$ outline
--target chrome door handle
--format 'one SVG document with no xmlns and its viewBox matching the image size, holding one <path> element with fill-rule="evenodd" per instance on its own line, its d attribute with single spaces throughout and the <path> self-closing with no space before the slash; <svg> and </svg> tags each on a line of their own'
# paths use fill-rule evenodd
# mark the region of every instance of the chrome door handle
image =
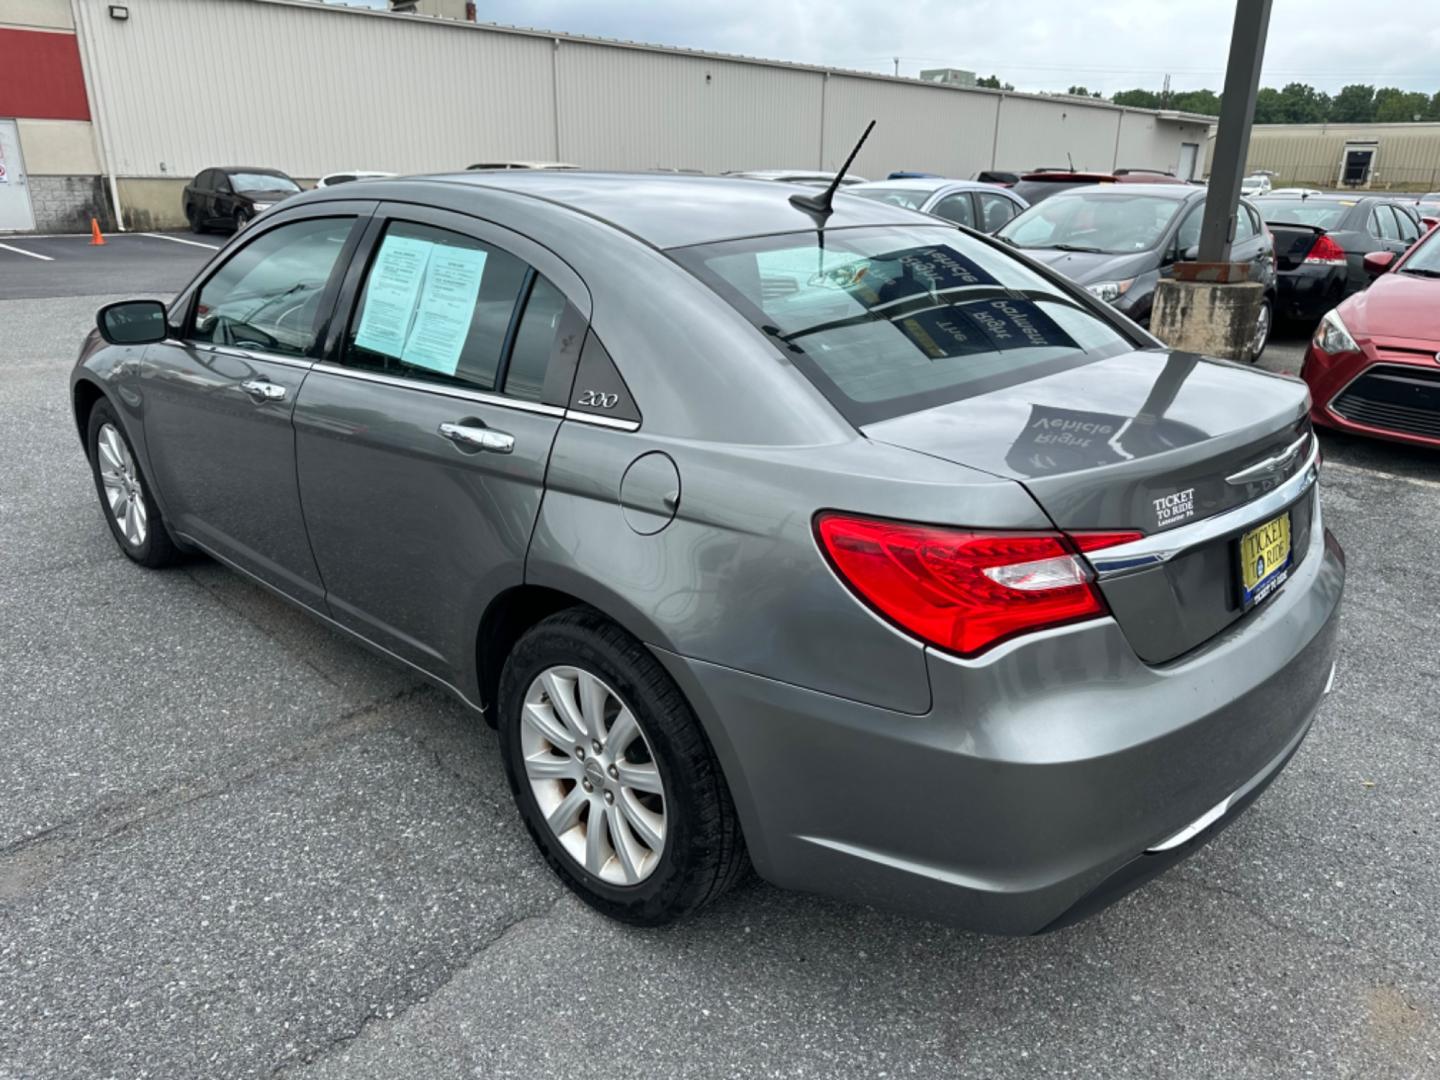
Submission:
<svg viewBox="0 0 1440 1080">
<path fill-rule="evenodd" d="M 447 439 L 463 450 L 510 454 L 514 448 L 514 437 L 506 432 L 459 423 L 447 423 L 439 424 L 438 434 Z"/>
<path fill-rule="evenodd" d="M 257 403 L 278 402 L 283 401 L 287 394 L 287 389 L 283 386 L 262 378 L 251 378 L 241 383 L 239 387 Z"/>
</svg>

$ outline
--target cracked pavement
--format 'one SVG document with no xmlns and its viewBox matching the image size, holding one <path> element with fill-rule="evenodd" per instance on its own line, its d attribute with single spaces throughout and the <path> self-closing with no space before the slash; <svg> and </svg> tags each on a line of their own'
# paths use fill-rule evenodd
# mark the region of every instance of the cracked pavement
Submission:
<svg viewBox="0 0 1440 1080">
<path fill-rule="evenodd" d="M 100 295 L 0 300 L 0 940 L 0 1080 L 92 1077 L 493 1078 L 570 1076 L 623 1060 L 627 1075 L 667 1077 L 1204 1076 L 1440 1076 L 1440 752 L 1436 742 L 1440 573 L 1431 553 L 1440 530 L 1440 456 L 1340 438 L 1325 439 L 1326 520 L 1347 548 L 1351 572 L 1336 689 L 1292 765 L 1246 816 L 1188 862 L 1087 923 L 1041 939 L 991 939 L 751 882 L 687 924 L 648 933 L 606 921 L 578 903 L 546 870 L 513 810 L 491 731 L 455 703 L 204 558 L 158 574 L 128 564 L 106 533 L 67 407 L 67 371 Z M 1266 366 L 1294 370 L 1304 338 L 1294 333 L 1267 352 Z M 171 280 L 204 253 L 176 247 L 155 280 Z"/>
</svg>

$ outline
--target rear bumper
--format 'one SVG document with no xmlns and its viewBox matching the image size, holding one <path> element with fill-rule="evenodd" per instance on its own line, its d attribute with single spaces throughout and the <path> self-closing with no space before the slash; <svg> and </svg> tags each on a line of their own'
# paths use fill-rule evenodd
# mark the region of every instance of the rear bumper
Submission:
<svg viewBox="0 0 1440 1080">
<path fill-rule="evenodd" d="M 1333 668 L 1345 563 L 1339 545 L 1322 529 L 1314 529 L 1307 557 L 1284 589 L 1244 620 L 1180 661 L 1154 668 L 1139 662 L 1114 620 L 1102 619 L 1013 642 L 974 662 L 929 655 L 935 706 L 927 716 L 904 715 L 658 651 L 705 723 L 729 780 L 758 871 L 778 885 L 866 902 L 991 933 L 1030 934 L 1082 917 L 1197 848 L 1227 824 L 1279 772 L 1312 723 Z M 1229 811 L 1162 857 L 1144 855 L 1233 795 Z"/>
<path fill-rule="evenodd" d="M 1320 265 L 1309 266 L 1303 265 L 1295 269 L 1277 273 L 1276 282 L 1277 314 L 1285 318 L 1300 320 L 1318 319 L 1338 304 L 1345 296 L 1348 272 L 1346 267 Z"/>
</svg>

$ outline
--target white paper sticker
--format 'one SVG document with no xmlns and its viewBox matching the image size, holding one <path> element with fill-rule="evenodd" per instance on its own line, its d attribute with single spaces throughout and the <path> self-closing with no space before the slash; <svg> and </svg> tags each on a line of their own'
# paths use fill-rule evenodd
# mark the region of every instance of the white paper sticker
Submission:
<svg viewBox="0 0 1440 1080">
<path fill-rule="evenodd" d="M 401 359 L 406 363 L 448 375 L 454 374 L 470 329 L 487 255 L 485 251 L 436 245 L 431 252 L 420 291 L 418 308 L 406 338 Z"/>
<path fill-rule="evenodd" d="M 428 241 L 398 236 L 386 236 L 370 273 L 362 314 L 355 341 L 358 347 L 396 358 L 402 357 L 416 302 L 434 244 Z"/>
</svg>

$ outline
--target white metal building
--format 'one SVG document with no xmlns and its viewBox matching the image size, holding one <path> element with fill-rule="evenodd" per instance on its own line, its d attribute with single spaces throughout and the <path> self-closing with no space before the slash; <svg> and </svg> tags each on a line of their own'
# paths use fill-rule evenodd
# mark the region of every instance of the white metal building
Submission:
<svg viewBox="0 0 1440 1080">
<path fill-rule="evenodd" d="M 96 183 L 75 188 L 107 192 L 130 229 L 182 225 L 180 189 L 201 168 L 237 164 L 275 166 L 304 181 L 335 170 L 364 168 L 406 173 L 458 169 L 479 160 L 559 160 L 600 169 L 683 168 L 714 172 L 772 167 L 837 168 L 869 119 L 879 123 L 853 169 L 872 178 L 904 168 L 964 177 L 987 168 L 1074 167 L 1078 169 L 1151 168 L 1194 175 L 1210 122 L 1206 117 L 1123 108 L 1089 98 L 1053 97 L 950 86 L 880 75 L 289 0 L 0 0 L 0 40 L 7 28 L 74 36 L 88 99 Z M 31 173 L 47 152 L 39 134 L 22 151 Z M 54 227 L 37 215 L 35 228 Z"/>
</svg>

